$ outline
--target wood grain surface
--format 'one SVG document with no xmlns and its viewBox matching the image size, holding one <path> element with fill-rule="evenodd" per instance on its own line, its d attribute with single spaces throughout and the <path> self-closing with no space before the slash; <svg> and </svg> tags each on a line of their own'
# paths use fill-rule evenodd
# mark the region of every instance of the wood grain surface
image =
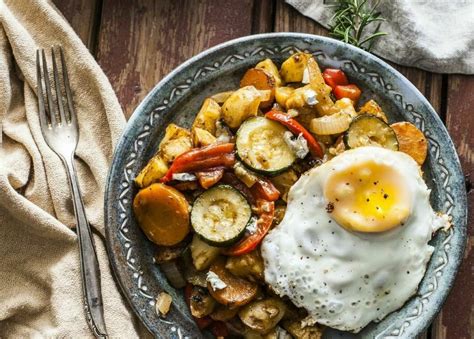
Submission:
<svg viewBox="0 0 474 339">
<path fill-rule="evenodd" d="M 65 0 L 57 0 L 53 1 L 56 6 L 69 22 L 86 46 L 91 50 L 93 50 L 97 39 L 98 27 L 100 20 L 100 10 L 101 0 L 73 0 L 69 1 Z"/>
<path fill-rule="evenodd" d="M 122 104 L 125 113 L 128 118 L 135 107 L 159 80 L 182 62 L 203 50 L 222 42 L 251 33 L 253 4 L 251 0 L 233 1 L 229 0 L 213 1 L 165 1 L 143 0 L 131 1 L 104 0 L 97 55 L 97 59 L 112 83 Z"/>
<path fill-rule="evenodd" d="M 471 189 L 474 177 L 474 76 L 458 75 L 450 75 L 448 78 L 446 110 L 446 125 L 456 146 L 465 175 L 468 194 L 469 209 L 468 216 L 474 215 L 474 194 Z M 454 285 L 441 313 L 432 328 L 436 338 L 474 338 L 474 237 L 474 230 L 472 226 L 472 218 L 470 218 L 467 243 L 464 259 Z"/>
<path fill-rule="evenodd" d="M 150 89 L 171 70 L 190 57 L 205 49 L 230 39 L 250 34 L 277 31 L 289 31 L 328 35 L 325 28 L 296 11 L 282 0 L 188 0 L 166 1 L 144 0 L 53 0 L 84 42 L 88 46 L 111 81 L 127 118 Z M 445 123 L 456 145 L 468 184 L 473 177 L 474 165 L 474 89 L 474 76 L 434 74 L 414 68 L 393 65 L 403 74 L 426 96 Z M 471 221 L 469 227 L 469 239 L 464 261 L 453 288 L 442 311 L 429 330 L 424 333 L 421 338 L 441 339 L 474 338 L 474 232 Z M 472 192 L 468 196 L 470 204 L 469 214 L 474 213 L 474 200 Z"/>
</svg>

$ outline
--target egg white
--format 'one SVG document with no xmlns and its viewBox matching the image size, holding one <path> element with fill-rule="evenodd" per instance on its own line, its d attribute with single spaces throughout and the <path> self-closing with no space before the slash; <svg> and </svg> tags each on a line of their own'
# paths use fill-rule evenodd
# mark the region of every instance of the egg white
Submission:
<svg viewBox="0 0 474 339">
<path fill-rule="evenodd" d="M 378 321 L 399 308 L 416 292 L 434 248 L 427 243 L 437 229 L 446 225 L 433 210 L 429 202 L 430 191 L 423 180 L 418 166 L 414 160 L 406 154 L 377 147 L 363 147 L 345 152 L 322 165 L 311 170 L 302 176 L 291 189 L 288 196 L 288 204 L 284 219 L 264 239 L 261 249 L 265 264 L 265 280 L 277 294 L 289 297 L 294 304 L 307 310 L 312 319 L 321 324 L 345 331 L 358 332 L 371 321 Z M 325 183 L 331 172 L 344 170 L 356 162 L 373 161 L 396 168 L 404 182 L 400 184 L 410 191 L 412 205 L 411 214 L 404 224 L 386 232 L 376 233 L 363 233 L 349 231 L 336 223 L 328 212 L 323 192 Z"/>
</svg>

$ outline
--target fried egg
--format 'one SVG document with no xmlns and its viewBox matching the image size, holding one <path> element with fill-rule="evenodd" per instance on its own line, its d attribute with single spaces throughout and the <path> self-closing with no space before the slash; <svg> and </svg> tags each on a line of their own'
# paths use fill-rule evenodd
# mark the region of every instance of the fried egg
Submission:
<svg viewBox="0 0 474 339">
<path fill-rule="evenodd" d="M 434 248 L 427 243 L 437 229 L 450 225 L 447 219 L 434 212 L 429 202 L 430 191 L 423 180 L 419 166 L 412 158 L 404 153 L 377 147 L 360 147 L 343 153 L 302 175 L 289 192 L 287 209 L 283 221 L 265 237 L 261 249 L 265 265 L 265 280 L 279 296 L 288 296 L 295 305 L 306 309 L 311 319 L 321 324 L 345 331 L 358 332 L 371 321 L 378 321 L 399 308 L 416 292 Z"/>
</svg>

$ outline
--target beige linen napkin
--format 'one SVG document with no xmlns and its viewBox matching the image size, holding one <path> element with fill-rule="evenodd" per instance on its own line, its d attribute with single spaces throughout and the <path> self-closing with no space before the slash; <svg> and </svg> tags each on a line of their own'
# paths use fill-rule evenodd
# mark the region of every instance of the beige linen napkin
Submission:
<svg viewBox="0 0 474 339">
<path fill-rule="evenodd" d="M 57 156 L 46 145 L 39 127 L 36 88 L 35 52 L 37 48 L 45 48 L 50 59 L 50 47 L 57 44 L 62 45 L 65 52 L 80 130 L 80 138 L 76 153 L 78 174 L 89 220 L 95 230 L 94 234 L 101 270 L 106 323 L 109 334 L 113 337 L 133 338 L 139 335 L 138 324 L 127 308 L 112 277 L 104 245 L 103 202 L 104 188 L 114 146 L 125 123 L 121 109 L 110 83 L 86 48 L 59 12 L 49 2 L 37 0 L 0 0 L 0 121 L 2 128 L 0 151 L 0 338 L 39 337 L 83 338 L 91 336 L 83 311 L 79 257 L 72 205 L 64 167 Z"/>
<path fill-rule="evenodd" d="M 474 74 L 474 0 L 403 0 L 391 1 L 369 0 L 369 4 L 378 3 L 377 11 L 381 12 L 386 21 L 382 22 L 381 31 L 389 33 L 376 41 L 371 52 L 384 58 L 399 64 L 422 69 L 437 73 L 457 73 Z M 334 6 L 339 2 L 334 0 L 284 0 L 304 15 L 311 18 L 327 28 L 334 13 Z"/>
</svg>

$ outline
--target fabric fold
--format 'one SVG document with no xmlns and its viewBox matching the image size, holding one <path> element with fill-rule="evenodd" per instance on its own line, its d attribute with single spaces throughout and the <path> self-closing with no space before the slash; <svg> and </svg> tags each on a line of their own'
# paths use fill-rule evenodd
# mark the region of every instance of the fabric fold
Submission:
<svg viewBox="0 0 474 339">
<path fill-rule="evenodd" d="M 386 21 L 382 23 L 381 30 L 389 34 L 380 38 L 374 45 L 371 52 L 383 58 L 401 65 L 420 68 L 435 73 L 457 73 L 474 74 L 474 1 L 458 0 L 447 1 L 431 0 L 410 0 L 382 1 L 368 0 L 369 5 L 378 2 L 377 10 L 381 12 Z M 337 1 L 329 0 L 284 0 L 304 15 L 316 21 L 328 29 Z"/>
<path fill-rule="evenodd" d="M 65 170 L 59 158 L 49 149 L 42 136 L 39 123 L 36 89 L 36 49 L 44 48 L 51 68 L 50 46 L 61 45 L 65 53 L 80 131 L 79 142 L 76 153 L 76 167 L 89 221 L 102 236 L 94 235 L 101 271 L 107 329 L 111 337 L 131 338 L 147 334 L 128 308 L 113 279 L 104 243 L 103 200 L 105 185 L 114 147 L 125 124 L 124 115 L 108 79 L 64 18 L 48 0 L 0 0 L 0 122 L 1 126 L 0 159 L 0 338 L 37 337 L 93 337 L 86 322 L 83 307 L 79 257 L 73 210 Z"/>
</svg>

